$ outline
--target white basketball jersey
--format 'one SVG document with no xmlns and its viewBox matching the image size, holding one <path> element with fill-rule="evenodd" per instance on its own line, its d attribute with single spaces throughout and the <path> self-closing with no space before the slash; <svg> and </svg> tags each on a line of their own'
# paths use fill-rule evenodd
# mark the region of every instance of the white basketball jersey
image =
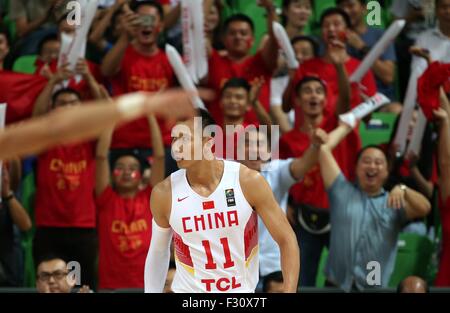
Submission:
<svg viewBox="0 0 450 313">
<path fill-rule="evenodd" d="M 208 197 L 199 196 L 190 186 L 186 177 L 186 171 L 182 169 L 171 175 L 172 201 L 171 213 L 169 222 L 174 233 L 174 246 L 177 269 L 172 285 L 172 291 L 180 293 L 207 292 L 254 292 L 259 278 L 257 215 L 245 198 L 241 189 L 239 181 L 239 175 L 240 163 L 224 161 L 224 169 L 222 178 L 215 191 Z"/>
</svg>

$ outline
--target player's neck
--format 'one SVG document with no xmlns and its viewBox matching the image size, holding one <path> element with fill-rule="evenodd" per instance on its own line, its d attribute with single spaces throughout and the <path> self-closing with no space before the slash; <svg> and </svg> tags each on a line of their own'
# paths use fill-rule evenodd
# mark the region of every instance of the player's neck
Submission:
<svg viewBox="0 0 450 313">
<path fill-rule="evenodd" d="M 228 58 L 232 61 L 236 63 L 240 63 L 244 61 L 250 55 L 246 54 L 240 54 L 242 53 L 236 54 L 238 53 L 233 54 L 229 52 L 228 53 Z"/>
<path fill-rule="evenodd" d="M 195 190 L 197 188 L 201 189 L 198 191 L 199 195 L 202 190 L 206 194 L 200 194 L 203 196 L 209 196 L 216 188 L 222 178 L 224 171 L 224 162 L 220 160 L 215 159 L 213 160 L 202 160 L 198 162 L 190 167 L 186 169 L 186 177 L 191 188 Z"/>
</svg>

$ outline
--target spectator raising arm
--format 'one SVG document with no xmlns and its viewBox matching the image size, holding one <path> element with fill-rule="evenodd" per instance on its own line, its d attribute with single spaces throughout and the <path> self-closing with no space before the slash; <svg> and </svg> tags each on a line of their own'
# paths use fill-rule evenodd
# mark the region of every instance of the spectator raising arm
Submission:
<svg viewBox="0 0 450 313">
<path fill-rule="evenodd" d="M 65 80 L 69 79 L 73 76 L 73 72 L 68 69 L 69 64 L 67 63 L 58 68 L 56 73 L 50 75 L 49 81 L 37 98 L 34 105 L 33 110 L 32 116 L 34 117 L 42 115 L 50 111 L 51 107 L 51 100 L 52 96 L 55 86 Z"/>
<path fill-rule="evenodd" d="M 336 108 L 336 114 L 339 115 L 344 113 L 350 110 L 350 105 L 351 93 L 350 84 L 345 66 L 345 62 L 347 61 L 348 57 L 345 44 L 337 40 L 333 40 L 329 45 L 328 52 L 329 50 L 329 55 L 334 65 L 337 72 L 338 80 L 338 87 L 339 93 Z"/>
<path fill-rule="evenodd" d="M 14 193 L 11 189 L 10 180 L 10 175 L 8 167 L 4 163 L 2 171 L 2 195 L 3 201 L 7 203 L 8 205 L 12 221 L 23 233 L 31 229 L 32 225 L 31 219 L 26 210 L 21 204 L 15 197 Z M 11 160 L 14 162 L 19 160 Z"/>
<path fill-rule="evenodd" d="M 123 21 L 123 30 L 114 46 L 108 52 L 105 56 L 102 62 L 101 67 L 101 71 L 102 75 L 109 78 L 115 75 L 119 72 L 121 64 L 127 48 L 131 41 L 135 36 L 136 31 L 136 27 L 138 15 L 129 9 L 125 11 Z"/>
<path fill-rule="evenodd" d="M 450 129 L 449 114 L 442 108 L 441 108 L 433 113 L 439 122 L 439 132 L 438 155 L 440 175 L 440 192 L 441 198 L 444 202 L 450 195 Z"/>
<path fill-rule="evenodd" d="M 269 37 L 265 44 L 262 48 L 262 54 L 264 62 L 269 71 L 273 72 L 277 68 L 277 64 L 279 49 L 279 47 L 273 31 L 273 22 L 276 21 L 276 16 L 275 7 L 272 0 L 261 0 L 260 5 L 266 9 L 267 19 L 267 29 Z"/>
<path fill-rule="evenodd" d="M 153 187 L 160 182 L 165 179 L 165 153 L 163 141 L 161 131 L 157 121 L 154 115 L 148 116 L 149 128 L 151 133 L 151 137 L 153 150 L 153 162 L 151 172 L 150 181 L 150 185 Z"/>
<path fill-rule="evenodd" d="M 341 170 L 334 157 L 331 151 L 352 131 L 351 127 L 343 123 L 342 123 L 335 129 L 329 133 L 329 137 L 327 143 L 320 147 L 319 160 L 321 174 L 324 182 L 324 185 L 326 189 L 330 188 L 341 172 Z"/>
</svg>

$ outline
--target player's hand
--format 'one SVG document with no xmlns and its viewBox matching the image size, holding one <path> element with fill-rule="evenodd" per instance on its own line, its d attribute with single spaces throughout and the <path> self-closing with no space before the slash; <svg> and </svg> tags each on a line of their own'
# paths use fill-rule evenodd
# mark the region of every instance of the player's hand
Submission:
<svg viewBox="0 0 450 313">
<path fill-rule="evenodd" d="M 388 207 L 395 209 L 400 209 L 404 207 L 405 205 L 405 199 L 404 194 L 405 192 L 399 187 L 401 186 L 395 186 L 391 191 L 389 194 L 388 201 Z"/>
</svg>

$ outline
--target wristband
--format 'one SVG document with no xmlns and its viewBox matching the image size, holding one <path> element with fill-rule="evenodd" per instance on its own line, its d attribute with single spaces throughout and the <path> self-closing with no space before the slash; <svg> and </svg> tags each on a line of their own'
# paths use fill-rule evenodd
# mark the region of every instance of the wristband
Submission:
<svg viewBox="0 0 450 313">
<path fill-rule="evenodd" d="M 146 97 L 143 93 L 139 92 L 135 92 L 127 95 L 122 96 L 117 99 L 117 107 L 118 111 L 122 114 L 125 119 L 133 119 L 141 115 L 143 110 L 144 104 L 145 106 Z"/>
</svg>

